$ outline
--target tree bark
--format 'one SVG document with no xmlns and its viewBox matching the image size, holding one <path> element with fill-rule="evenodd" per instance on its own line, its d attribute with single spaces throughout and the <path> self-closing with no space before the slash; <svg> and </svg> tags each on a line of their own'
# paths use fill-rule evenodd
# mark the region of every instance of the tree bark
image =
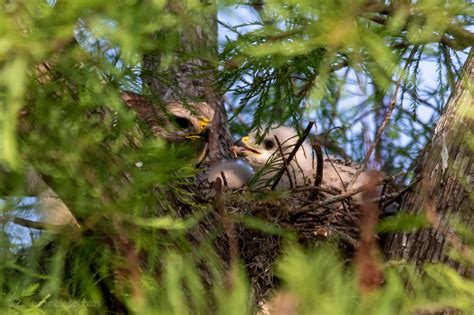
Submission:
<svg viewBox="0 0 474 315">
<path fill-rule="evenodd" d="M 473 268 L 464 266 L 448 257 L 447 252 L 448 247 L 452 246 L 461 252 L 466 249 L 461 240 L 453 231 L 453 219 L 457 218 L 472 231 L 474 231 L 473 183 L 474 179 L 474 158 L 472 142 L 474 138 L 473 93 L 474 63 L 472 50 L 463 68 L 463 74 L 449 98 L 446 108 L 439 121 L 428 144 L 420 155 L 415 173 L 423 178 L 413 191 L 406 195 L 402 203 L 401 209 L 411 214 L 426 214 L 430 227 L 411 232 L 394 233 L 388 236 L 384 249 L 384 253 L 388 259 L 403 259 L 413 261 L 419 266 L 424 263 L 433 262 L 443 262 L 456 268 L 461 275 L 470 277 L 474 276 Z"/>
<path fill-rule="evenodd" d="M 209 142 L 209 161 L 214 162 L 225 157 L 230 157 L 230 135 L 226 122 L 226 114 L 222 97 L 216 87 L 215 78 L 218 60 L 217 23 L 217 9 L 215 1 L 200 1 L 203 7 L 201 12 L 193 12 L 188 10 L 181 1 L 176 1 L 169 4 L 169 10 L 180 18 L 186 20 L 188 14 L 194 21 L 198 20 L 203 23 L 184 23 L 181 29 L 173 30 L 167 30 L 158 32 L 153 40 L 157 43 L 157 49 L 153 52 L 144 56 L 143 61 L 143 72 L 142 76 L 144 84 L 155 98 L 165 102 L 177 101 L 185 103 L 190 102 L 206 102 L 211 105 L 215 113 L 210 129 Z M 170 40 L 174 42 L 175 47 L 172 58 L 175 60 L 168 66 L 165 65 L 163 51 L 160 50 L 160 46 Z"/>
<path fill-rule="evenodd" d="M 168 7 L 171 13 L 176 15 L 181 21 L 188 21 L 178 28 L 168 29 L 157 32 L 152 40 L 156 43 L 156 50 L 144 56 L 142 76 L 145 92 L 149 92 L 155 101 L 166 103 L 175 101 L 188 105 L 203 102 L 209 103 L 214 110 L 214 115 L 209 129 L 208 148 L 208 155 L 201 167 L 205 168 L 223 158 L 230 158 L 231 137 L 228 130 L 226 114 L 222 96 L 216 86 L 215 82 L 218 60 L 217 23 L 217 9 L 215 1 L 201 1 L 202 8 L 195 12 L 188 10 L 181 1 L 170 1 Z M 199 225 L 189 231 L 188 238 L 192 244 L 198 244 L 206 241 L 210 235 L 214 235 L 214 247 L 219 259 L 219 267 L 225 269 L 230 261 L 229 244 L 226 237 L 223 233 L 223 219 L 217 214 L 213 212 L 203 219 Z M 198 173 L 194 184 L 188 187 L 199 198 L 206 199 L 206 192 L 213 188 L 206 185 L 200 185 L 205 177 L 204 173 Z M 176 205 L 177 215 L 186 216 L 193 213 L 194 209 L 186 205 Z M 213 280 L 206 267 L 207 262 L 202 263 L 201 274 L 205 281 L 210 284 Z M 174 45 L 173 50 L 170 57 L 170 45 Z M 171 62 L 167 63 L 166 58 L 172 58 Z M 220 230 L 216 235 L 216 229 Z"/>
</svg>

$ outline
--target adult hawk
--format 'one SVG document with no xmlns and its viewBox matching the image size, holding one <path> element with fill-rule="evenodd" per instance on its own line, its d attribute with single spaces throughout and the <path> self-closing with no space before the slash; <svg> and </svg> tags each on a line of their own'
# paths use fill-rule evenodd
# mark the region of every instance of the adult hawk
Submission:
<svg viewBox="0 0 474 315">
<path fill-rule="evenodd" d="M 181 144 L 190 146 L 194 152 L 191 158 L 195 163 L 201 161 L 206 155 L 208 135 L 208 127 L 214 116 L 214 112 L 210 105 L 206 103 L 193 103 L 185 104 L 177 102 L 173 102 L 166 104 L 162 107 L 156 106 L 143 96 L 132 92 L 122 92 L 121 97 L 128 106 L 137 113 L 138 117 L 150 128 L 154 135 L 162 139 L 171 144 Z M 40 214 L 41 222 L 52 225 L 79 224 L 76 220 L 69 209 L 49 185 L 44 181 L 42 177 L 37 171 L 30 167 L 27 171 L 27 179 L 28 193 L 37 197 L 37 202 L 35 206 Z"/>
</svg>

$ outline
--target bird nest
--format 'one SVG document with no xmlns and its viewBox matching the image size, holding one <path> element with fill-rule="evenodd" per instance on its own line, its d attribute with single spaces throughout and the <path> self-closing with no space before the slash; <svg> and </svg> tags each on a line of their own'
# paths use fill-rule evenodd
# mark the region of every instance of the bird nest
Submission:
<svg viewBox="0 0 474 315">
<path fill-rule="evenodd" d="M 296 235 L 299 242 L 305 246 L 313 246 L 329 242 L 337 244 L 341 250 L 343 256 L 350 259 L 358 245 L 359 237 L 359 222 L 360 208 L 350 195 L 342 194 L 335 189 L 315 187 L 301 187 L 285 192 L 274 192 L 270 190 L 253 193 L 249 191 L 230 191 L 226 194 L 225 203 L 225 211 L 237 219 L 237 234 L 241 260 L 245 262 L 247 270 L 252 281 L 255 297 L 257 301 L 266 296 L 277 283 L 274 273 L 274 265 L 281 251 L 283 235 Z"/>
<path fill-rule="evenodd" d="M 283 240 L 282 236 L 286 234 L 295 235 L 300 243 L 304 246 L 312 247 L 322 243 L 334 243 L 340 248 L 342 257 L 350 260 L 359 244 L 361 209 L 366 204 L 379 205 L 380 210 L 401 196 L 404 191 L 396 192 L 385 189 L 388 183 L 393 181 L 393 177 L 380 178 L 379 174 L 374 173 L 369 176 L 371 185 L 360 184 L 348 190 L 344 189 L 349 183 L 344 182 L 342 190 L 323 181 L 323 167 L 327 161 L 334 169 L 333 161 L 340 165 L 346 165 L 344 161 L 334 161 L 328 158 L 324 159 L 319 145 L 313 144 L 317 167 L 313 179 L 298 186 L 296 181 L 290 181 L 290 188 L 282 192 L 277 189 L 280 180 L 285 174 L 290 178 L 288 167 L 310 131 L 313 123 L 310 123 L 291 149 L 283 148 L 277 138 L 279 158 L 270 172 L 274 176 L 260 176 L 267 179 L 262 185 L 258 185 L 259 177 L 257 172 L 255 178 L 256 182 L 250 183 L 254 189 L 245 189 L 233 190 L 225 188 L 226 180 L 224 172 L 215 184 L 216 200 L 215 205 L 219 213 L 231 216 L 231 222 L 237 222 L 236 227 L 231 233 L 227 230 L 229 243 L 238 244 L 240 258 L 244 260 L 251 280 L 256 300 L 261 301 L 277 283 L 274 273 L 274 265 L 281 251 Z M 365 202 L 361 203 L 361 196 L 369 187 L 371 199 L 363 198 Z M 354 182 L 362 172 L 361 167 L 355 167 L 355 174 L 352 178 Z M 382 189 L 376 193 L 376 187 Z"/>
</svg>

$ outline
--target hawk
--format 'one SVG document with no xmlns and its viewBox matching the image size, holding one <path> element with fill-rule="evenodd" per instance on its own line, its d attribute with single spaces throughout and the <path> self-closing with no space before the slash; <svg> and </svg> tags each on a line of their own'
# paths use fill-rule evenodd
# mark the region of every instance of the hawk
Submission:
<svg viewBox="0 0 474 315">
<path fill-rule="evenodd" d="M 163 139 L 169 143 L 182 143 L 191 144 L 195 153 L 195 159 L 199 162 L 203 160 L 205 156 L 207 148 L 209 127 L 214 117 L 214 110 L 209 104 L 204 102 L 190 103 L 171 102 L 161 106 L 157 106 L 141 95 L 131 92 L 122 92 L 121 97 L 125 102 L 151 130 L 156 137 Z"/>
<path fill-rule="evenodd" d="M 234 189 L 240 188 L 248 184 L 251 178 L 255 173 L 252 167 L 242 159 L 227 160 L 227 159 L 219 162 L 210 166 L 207 179 L 210 182 L 214 182 L 218 178 L 220 178 L 224 186 L 229 188 Z"/>
<path fill-rule="evenodd" d="M 177 102 L 173 102 L 166 104 L 162 107 L 155 106 L 148 99 L 141 95 L 130 92 L 121 92 L 122 99 L 150 129 L 155 136 L 164 140 L 170 144 L 176 144 L 189 145 L 192 149 L 194 153 L 192 159 L 196 162 L 201 162 L 206 156 L 208 133 L 208 128 L 214 116 L 214 111 L 210 105 L 206 103 L 193 103 L 185 104 Z M 37 197 L 36 207 L 40 215 L 41 222 L 53 225 L 60 225 L 73 224 L 78 226 L 78 223 L 68 208 L 49 185 L 45 182 L 40 174 L 32 168 L 27 169 L 27 183 L 28 193 Z M 140 162 L 136 164 L 138 166 Z"/>
<path fill-rule="evenodd" d="M 271 128 L 260 142 L 257 141 L 256 133 L 251 133 L 241 139 L 233 150 L 239 155 L 243 155 L 248 163 L 257 171 L 259 181 L 268 184 L 268 181 L 273 180 L 276 174 L 282 167 L 299 139 L 299 136 L 294 128 L 281 126 Z M 294 156 L 287 166 L 287 169 L 278 183 L 276 187 L 279 190 L 286 190 L 298 186 L 305 186 L 313 184 L 315 179 L 317 166 L 312 146 L 308 140 L 305 140 L 299 148 Z M 348 183 L 360 167 L 352 163 L 339 160 L 330 157 L 324 159 L 323 170 L 322 186 L 329 186 L 344 191 Z M 355 188 L 363 184 L 359 179 L 353 187 Z M 281 158 L 283 154 L 285 161 Z"/>
</svg>

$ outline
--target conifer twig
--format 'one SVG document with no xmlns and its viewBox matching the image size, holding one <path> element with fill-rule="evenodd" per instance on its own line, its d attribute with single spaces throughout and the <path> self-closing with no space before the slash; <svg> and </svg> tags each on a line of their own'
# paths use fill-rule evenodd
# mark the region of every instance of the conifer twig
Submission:
<svg viewBox="0 0 474 315">
<path fill-rule="evenodd" d="M 381 140 L 383 133 L 389 122 L 397 103 L 398 94 L 401 84 L 402 76 L 406 71 L 411 63 L 418 49 L 418 46 L 415 46 L 408 57 L 404 67 L 400 76 L 396 83 L 396 86 L 393 94 L 386 114 L 382 123 L 378 129 L 376 133 L 375 138 L 368 150 L 365 156 L 361 166 L 356 172 L 350 181 L 348 187 L 351 188 L 357 179 L 360 175 L 366 168 L 369 160 L 375 148 Z"/>
</svg>

